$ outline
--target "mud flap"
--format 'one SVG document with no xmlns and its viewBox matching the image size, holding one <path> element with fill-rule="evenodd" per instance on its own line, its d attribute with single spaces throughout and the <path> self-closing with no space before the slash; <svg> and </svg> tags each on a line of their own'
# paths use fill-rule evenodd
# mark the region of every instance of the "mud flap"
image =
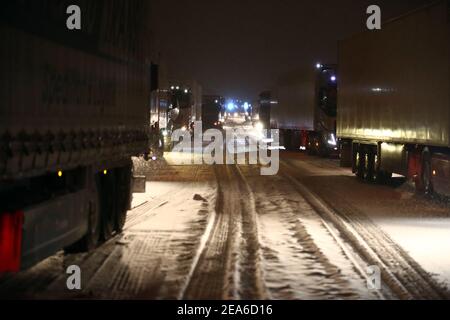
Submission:
<svg viewBox="0 0 450 320">
<path fill-rule="evenodd" d="M 146 189 L 146 177 L 144 176 L 133 176 L 132 179 L 132 193 L 145 193 Z"/>
</svg>

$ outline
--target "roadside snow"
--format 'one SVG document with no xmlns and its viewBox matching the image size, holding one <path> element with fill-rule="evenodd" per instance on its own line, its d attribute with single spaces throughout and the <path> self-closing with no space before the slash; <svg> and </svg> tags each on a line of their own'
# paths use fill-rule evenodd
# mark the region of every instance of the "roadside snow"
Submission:
<svg viewBox="0 0 450 320">
<path fill-rule="evenodd" d="M 414 259 L 427 271 L 433 274 L 436 279 L 444 284 L 450 290 L 450 218 L 395 218 L 393 219 L 375 219 L 374 222 L 376 223 Z"/>
</svg>

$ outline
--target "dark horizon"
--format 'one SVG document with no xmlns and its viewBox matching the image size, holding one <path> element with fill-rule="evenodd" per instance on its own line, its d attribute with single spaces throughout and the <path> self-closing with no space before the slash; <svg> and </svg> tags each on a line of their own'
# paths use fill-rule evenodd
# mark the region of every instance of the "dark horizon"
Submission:
<svg viewBox="0 0 450 320">
<path fill-rule="evenodd" d="M 293 69 L 314 65 L 318 61 L 333 64 L 337 62 L 337 41 L 364 30 L 367 17 L 366 8 L 374 2 L 367 0 L 356 1 L 348 0 L 338 2 L 329 0 L 315 1 L 239 1 L 176 1 L 152 0 L 152 17 L 155 33 L 161 54 L 170 67 L 168 71 L 172 78 L 193 78 L 201 84 L 205 94 L 216 94 L 243 99 L 254 99 L 261 91 L 270 89 L 276 78 Z M 388 20 L 431 2 L 430 0 L 405 0 L 391 1 L 381 0 L 376 3 L 382 8 L 382 21 Z"/>
</svg>

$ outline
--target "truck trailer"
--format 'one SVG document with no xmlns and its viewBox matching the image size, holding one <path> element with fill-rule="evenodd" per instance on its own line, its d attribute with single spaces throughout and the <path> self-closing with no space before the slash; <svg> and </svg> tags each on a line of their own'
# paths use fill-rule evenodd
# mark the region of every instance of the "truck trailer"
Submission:
<svg viewBox="0 0 450 320">
<path fill-rule="evenodd" d="M 359 178 L 370 181 L 388 181 L 393 173 L 402 175 L 414 181 L 417 190 L 428 194 L 434 192 L 450 195 L 450 101 L 449 90 L 450 80 L 449 59 L 450 13 L 448 1 L 438 1 L 383 24 L 381 30 L 367 31 L 340 42 L 339 47 L 339 80 L 337 133 L 341 141 L 341 162 L 343 166 L 352 166 L 352 170 Z"/>
<path fill-rule="evenodd" d="M 31 266 L 64 248 L 70 251 L 89 250 L 123 228 L 131 199 L 132 157 L 147 152 L 149 136 L 150 67 L 147 59 L 149 49 L 147 39 L 147 0 L 127 1 L 57 1 L 45 0 L 19 1 L 3 3 L 0 15 L 0 38 L 2 42 L 0 49 L 1 80 L 0 93 L 0 272 L 15 272 Z M 75 4 L 81 9 L 82 19 L 81 30 L 69 30 L 66 24 L 67 8 Z"/>
<path fill-rule="evenodd" d="M 335 65 L 326 65 L 318 63 L 316 68 L 310 67 L 293 71 L 278 79 L 274 92 L 276 102 L 271 109 L 271 127 L 280 130 L 280 141 L 288 150 L 307 150 L 311 154 L 326 156 L 337 154 L 338 150 L 336 135 L 336 112 L 337 78 Z"/>
<path fill-rule="evenodd" d="M 223 97 L 219 95 L 203 95 L 202 100 L 202 115 L 201 119 L 202 123 L 202 130 L 205 131 L 209 129 L 222 129 L 222 119 L 221 115 L 224 103 L 225 102 Z"/>
</svg>

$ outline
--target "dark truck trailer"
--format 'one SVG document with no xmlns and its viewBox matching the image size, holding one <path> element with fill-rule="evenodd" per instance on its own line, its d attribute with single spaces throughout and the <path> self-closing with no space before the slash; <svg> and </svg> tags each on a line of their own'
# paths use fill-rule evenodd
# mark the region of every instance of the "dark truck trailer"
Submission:
<svg viewBox="0 0 450 320">
<path fill-rule="evenodd" d="M 334 155 L 338 153 L 336 134 L 336 92 L 337 88 L 336 65 L 319 65 L 315 67 L 303 68 L 291 72 L 278 79 L 274 93 L 276 102 L 271 109 L 271 127 L 280 130 L 280 142 L 287 150 L 307 150 L 311 154 L 318 154 L 324 156 Z"/>
<path fill-rule="evenodd" d="M 443 194 L 450 194 L 450 112 L 449 89 L 450 80 L 449 61 L 450 55 L 449 48 L 449 1 L 439 1 L 433 4 L 417 10 L 384 24 L 381 31 L 368 31 L 341 42 L 339 46 L 339 65 L 340 83 L 338 95 L 338 135 L 342 140 L 342 166 L 351 165 L 355 174 L 362 179 L 385 181 L 394 173 L 408 177 L 415 181 L 417 189 L 430 194 L 433 190 Z"/>
<path fill-rule="evenodd" d="M 222 106 L 224 103 L 224 97 L 217 95 L 203 95 L 202 100 L 201 120 L 202 124 L 202 130 L 205 131 L 209 129 L 222 129 L 222 124 L 220 120 L 220 115 L 222 111 Z"/>
<path fill-rule="evenodd" d="M 253 111 L 253 122 L 254 126 L 263 130 L 269 130 L 271 127 L 271 113 L 272 105 L 276 102 L 272 98 L 272 91 L 265 91 L 260 93 L 258 101 L 255 107 L 252 111 Z M 269 132 L 266 133 L 269 135 Z"/>
<path fill-rule="evenodd" d="M 3 4 L 0 16 L 0 67 L 1 71 L 0 102 L 0 272 L 17 271 L 28 267 L 61 249 L 86 250 L 95 246 L 100 239 L 106 239 L 122 229 L 131 200 L 131 157 L 146 152 L 148 146 L 150 69 L 146 59 L 148 52 L 146 37 L 147 31 L 147 0 L 127 1 L 63 1 L 35 0 L 31 1 L 14 1 Z M 82 30 L 68 30 L 66 26 L 67 7 L 74 4 L 81 8 Z"/>
</svg>

